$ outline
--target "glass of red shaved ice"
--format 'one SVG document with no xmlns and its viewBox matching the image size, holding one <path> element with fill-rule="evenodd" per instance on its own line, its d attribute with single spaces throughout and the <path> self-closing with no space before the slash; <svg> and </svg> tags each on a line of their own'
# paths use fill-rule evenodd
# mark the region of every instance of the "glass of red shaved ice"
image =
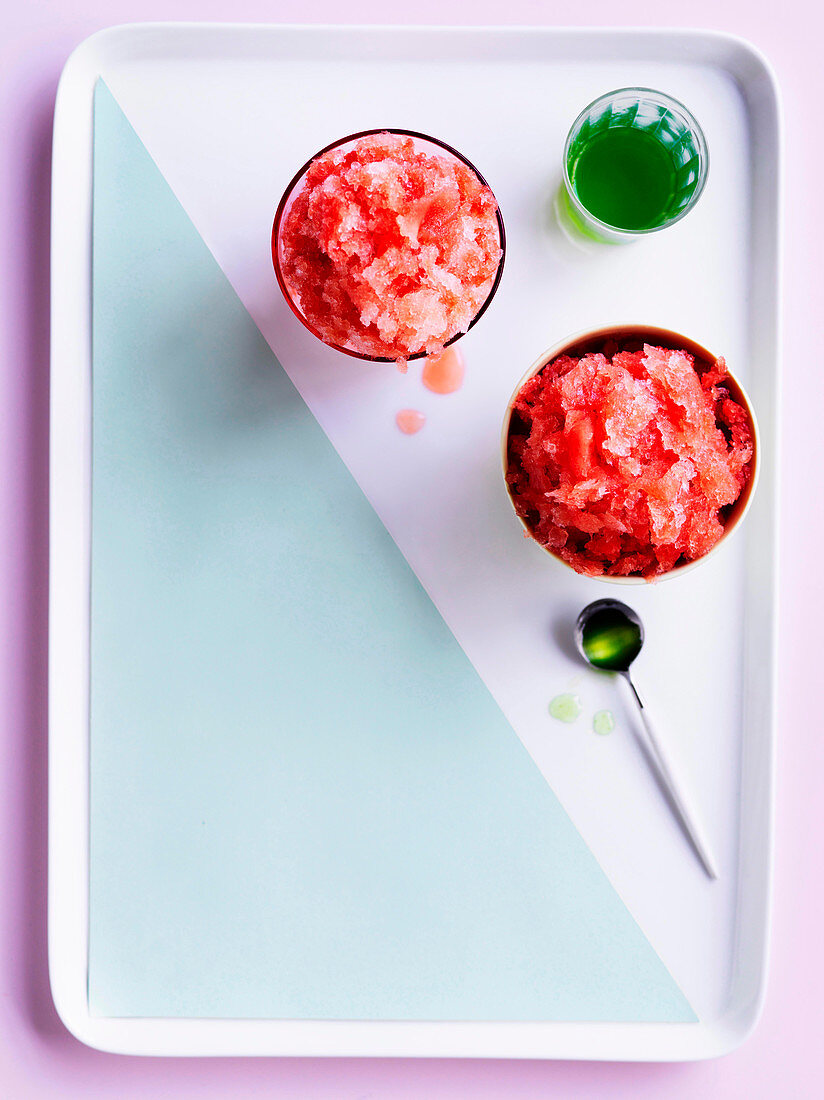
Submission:
<svg viewBox="0 0 824 1100">
<path fill-rule="evenodd" d="M 513 507 L 527 534 L 553 556 L 580 574 L 618 583 L 641 583 L 682 574 L 707 558 L 740 523 L 752 499 L 758 472 L 758 430 L 749 400 L 724 363 L 700 345 L 680 334 L 650 326 L 610 326 L 567 339 L 541 356 L 516 387 L 505 416 L 502 443 L 505 482 Z"/>
<path fill-rule="evenodd" d="M 438 353 L 464 335 L 484 313 L 499 286 L 505 255 L 505 230 L 497 203 L 484 178 L 465 157 L 440 140 L 408 130 L 369 130 L 343 138 L 321 150 L 298 171 L 286 189 L 277 210 L 272 233 L 272 255 L 277 280 L 291 309 L 307 328 L 322 341 L 354 357 L 375 361 L 403 362 Z"/>
</svg>

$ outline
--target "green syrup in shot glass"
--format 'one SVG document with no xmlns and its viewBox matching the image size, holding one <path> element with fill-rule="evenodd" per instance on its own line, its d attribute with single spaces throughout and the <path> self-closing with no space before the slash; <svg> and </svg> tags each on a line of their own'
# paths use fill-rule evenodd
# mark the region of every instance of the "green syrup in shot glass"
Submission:
<svg viewBox="0 0 824 1100">
<path fill-rule="evenodd" d="M 584 145 L 574 162 L 571 177 L 576 194 L 586 209 L 597 218 L 611 226 L 626 230 L 648 229 L 660 224 L 666 217 L 676 191 L 677 177 L 675 165 L 666 147 L 654 136 L 641 129 L 605 129 Z"/>
<path fill-rule="evenodd" d="M 700 126 L 681 103 L 653 89 L 625 89 L 610 92 L 586 107 L 570 129 L 564 154 L 565 196 L 558 213 L 585 237 L 615 243 L 661 229 L 683 217 L 699 198 L 707 176 L 708 162 L 706 143 Z"/>
</svg>

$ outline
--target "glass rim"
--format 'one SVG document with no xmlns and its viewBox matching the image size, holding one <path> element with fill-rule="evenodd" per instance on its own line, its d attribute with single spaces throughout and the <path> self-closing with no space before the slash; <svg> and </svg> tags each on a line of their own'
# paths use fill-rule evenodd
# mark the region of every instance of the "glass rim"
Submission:
<svg viewBox="0 0 824 1100">
<path fill-rule="evenodd" d="M 692 112 L 678 99 L 652 88 L 628 86 L 615 89 L 599 96 L 582 109 L 570 127 L 564 146 L 563 161 L 563 177 L 565 187 L 571 201 L 578 211 L 596 226 L 620 237 L 632 238 L 658 232 L 677 223 L 695 206 L 702 194 L 706 184 L 709 168 L 709 151 L 703 130 Z M 699 156 L 699 177 L 694 191 L 688 203 L 673 217 L 656 226 L 632 230 L 623 229 L 604 221 L 593 214 L 583 205 L 575 190 L 569 175 L 569 154 L 574 135 L 590 111 L 600 104 L 625 94 L 633 94 L 641 98 L 650 98 L 656 100 L 667 109 L 673 109 L 675 114 L 680 114 L 696 138 Z"/>
<path fill-rule="evenodd" d="M 450 347 L 470 331 L 486 311 L 497 291 L 501 281 L 506 253 L 506 236 L 504 223 L 497 197 L 483 175 L 468 158 L 446 142 L 425 133 L 404 128 L 378 127 L 356 132 L 330 143 L 312 155 L 294 175 L 285 188 L 276 210 L 272 228 L 271 247 L 273 264 L 277 281 L 288 305 L 307 330 L 327 346 L 364 361 L 387 363 L 408 362 L 429 357 L 429 352 L 420 351 L 404 356 L 379 356 L 362 353 L 325 339 L 308 320 L 297 305 L 290 292 L 280 266 L 279 243 L 281 223 L 289 201 L 295 189 L 312 164 L 320 157 L 337 148 L 364 137 L 381 134 L 394 134 L 424 141 L 442 149 L 468 167 L 493 196 L 495 202 L 501 254 L 489 292 L 467 327 L 466 331 L 457 332 L 444 343 L 444 348 Z"/>
</svg>

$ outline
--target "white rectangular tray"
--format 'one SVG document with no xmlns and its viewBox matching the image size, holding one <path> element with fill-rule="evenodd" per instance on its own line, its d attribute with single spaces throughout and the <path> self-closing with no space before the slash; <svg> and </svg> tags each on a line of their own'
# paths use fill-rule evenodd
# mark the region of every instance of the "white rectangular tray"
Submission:
<svg viewBox="0 0 824 1100">
<path fill-rule="evenodd" d="M 772 821 L 777 472 L 780 130 L 776 87 L 765 60 L 740 39 L 704 32 L 462 28 L 344 28 L 146 24 L 105 30 L 84 43 L 67 63 L 56 102 L 53 173 L 50 636 L 49 953 L 53 996 L 64 1023 L 83 1041 L 100 1049 L 141 1054 L 383 1055 L 676 1060 L 715 1056 L 742 1042 L 756 1022 L 764 994 L 769 921 Z M 87 1002 L 90 474 L 90 270 L 93 88 L 103 76 L 264 334 L 365 491 L 608 875 L 696 1009 L 698 1024 L 103 1019 L 90 1016 Z M 577 674 L 572 658 L 535 651 L 549 616 L 557 630 L 589 599 L 611 594 L 608 587 L 553 571 L 537 550 L 507 591 L 492 591 L 480 570 L 474 577 L 476 603 L 508 643 L 474 633 L 453 575 L 437 573 L 425 537 L 415 542 L 394 502 L 393 435 L 384 433 L 388 463 L 369 474 L 370 431 L 400 407 L 393 380 L 369 403 L 361 392 L 342 407 L 326 353 L 270 307 L 274 292 L 266 247 L 271 211 L 297 164 L 336 136 L 383 124 L 433 133 L 466 152 L 490 180 L 508 223 L 507 270 L 495 304 L 464 343 L 471 370 L 494 380 L 485 394 L 467 387 L 449 413 L 466 432 L 487 432 L 489 399 L 501 410 L 516 380 L 543 349 L 571 332 L 609 322 L 646 322 L 679 330 L 725 356 L 750 393 L 761 424 L 763 470 L 753 510 L 731 546 L 684 580 L 631 592 L 651 630 L 680 627 L 679 652 L 644 652 L 638 667 L 651 699 L 668 717 L 668 732 L 722 864 L 719 883 L 707 883 L 626 738 L 597 759 L 587 740 L 548 737 L 545 702 Z M 548 213 L 566 130 L 582 106 L 613 86 L 658 86 L 688 104 L 705 127 L 711 154 L 710 185 L 696 210 L 679 225 L 637 246 L 579 252 L 558 235 Z M 277 119 L 278 140 L 257 148 L 261 171 L 232 171 L 240 150 Z M 447 476 L 428 506 L 432 524 L 443 524 L 462 486 Z M 406 488 L 430 484 L 444 457 L 434 446 Z M 547 607 L 532 608 L 539 586 L 546 585 Z M 432 421 L 448 407 L 432 402 Z"/>
</svg>

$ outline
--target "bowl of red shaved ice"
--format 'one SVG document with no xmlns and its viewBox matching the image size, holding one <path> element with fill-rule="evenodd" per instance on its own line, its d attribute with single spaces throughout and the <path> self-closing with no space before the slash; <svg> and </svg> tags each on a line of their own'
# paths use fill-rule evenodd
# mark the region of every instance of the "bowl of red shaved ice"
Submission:
<svg viewBox="0 0 824 1100">
<path fill-rule="evenodd" d="M 526 534 L 555 558 L 581 575 L 617 583 L 642 583 L 681 575 L 707 559 L 741 522 L 751 502 L 758 475 L 758 429 L 749 399 L 722 359 L 685 336 L 659 327 L 634 325 L 605 327 L 571 337 L 545 352 L 520 381 L 507 407 L 502 436 L 504 477 L 510 500 Z"/>
<path fill-rule="evenodd" d="M 302 323 L 323 342 L 355 358 L 399 363 L 439 353 L 466 333 L 486 311 L 500 283 L 505 255 L 505 230 L 497 202 L 483 175 L 461 154 L 440 140 L 413 131 L 368 130 L 343 138 L 319 151 L 297 172 L 283 194 L 275 216 L 272 235 L 272 257 L 278 283 L 289 306 Z"/>
</svg>

